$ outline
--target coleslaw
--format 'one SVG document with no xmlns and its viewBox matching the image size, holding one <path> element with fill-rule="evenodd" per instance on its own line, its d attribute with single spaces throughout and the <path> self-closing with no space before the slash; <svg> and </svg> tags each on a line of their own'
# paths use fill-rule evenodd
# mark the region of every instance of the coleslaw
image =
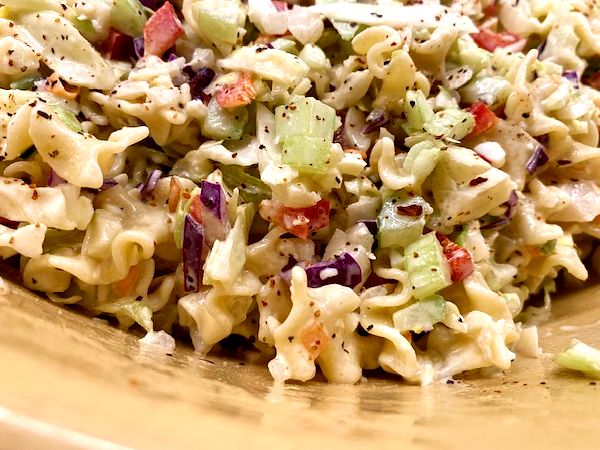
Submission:
<svg viewBox="0 0 600 450">
<path fill-rule="evenodd" d="M 329 382 L 358 383 L 364 370 L 381 368 L 410 382 L 430 383 L 485 366 L 508 370 L 519 348 L 529 355 L 539 355 L 535 325 L 541 310 L 529 306 L 541 298 L 547 310 L 558 279 L 581 283 L 598 261 L 596 239 L 600 237 L 599 116 L 600 10 L 594 1 L 479 0 L 363 3 L 322 0 L 304 8 L 273 0 L 34 0 L 0 0 L 0 196 L 0 255 L 20 268 L 24 285 L 57 303 L 78 305 L 89 313 L 114 317 L 122 328 L 138 327 L 146 332 L 141 344 L 173 352 L 173 333 L 186 332 L 199 353 L 214 351 L 233 334 L 266 359 L 274 380 L 311 380 L 319 367 Z"/>
</svg>

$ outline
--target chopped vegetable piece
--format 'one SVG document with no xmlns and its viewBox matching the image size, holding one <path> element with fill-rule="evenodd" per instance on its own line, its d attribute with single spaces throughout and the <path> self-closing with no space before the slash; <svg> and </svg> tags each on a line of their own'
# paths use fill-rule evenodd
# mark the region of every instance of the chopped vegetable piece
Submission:
<svg viewBox="0 0 600 450">
<path fill-rule="evenodd" d="M 162 175 L 162 171 L 155 169 L 150 173 L 145 181 L 142 186 L 140 191 L 142 200 L 146 200 L 151 196 L 155 189 L 159 180 Z"/>
<path fill-rule="evenodd" d="M 74 114 L 66 109 L 62 107 L 57 105 L 53 105 L 52 108 L 53 112 L 59 117 L 64 124 L 72 130 L 76 132 L 82 132 L 82 127 L 80 123 Z"/>
<path fill-rule="evenodd" d="M 136 58 L 141 59 L 144 55 L 144 40 L 143 36 L 138 37 L 134 38 L 134 51 Z"/>
<path fill-rule="evenodd" d="M 403 193 L 399 193 L 387 199 L 383 204 L 377 219 L 378 237 L 379 246 L 383 248 L 394 247 L 404 247 L 416 240 L 421 236 L 425 225 L 427 215 L 432 213 L 432 209 L 429 205 L 423 198 L 416 196 L 410 197 Z"/>
<path fill-rule="evenodd" d="M 229 44 L 234 44 L 239 40 L 238 27 L 243 26 L 245 18 L 245 13 L 242 5 L 239 0 L 198 0 L 192 4 L 193 14 L 199 27 L 212 42 L 221 42 Z"/>
<path fill-rule="evenodd" d="M 410 331 L 418 333 L 426 332 L 432 329 L 434 324 L 443 320 L 446 313 L 446 303 L 443 297 L 437 295 L 433 295 L 417 301 L 395 312 L 392 317 L 395 328 L 401 332 Z"/>
<path fill-rule="evenodd" d="M 102 50 L 107 53 L 109 59 L 127 61 L 135 57 L 134 41 L 132 37 L 121 32 L 115 29 L 111 29 L 107 38 L 102 45 Z"/>
<path fill-rule="evenodd" d="M 362 277 L 362 272 L 360 267 L 356 260 L 349 253 L 345 253 L 335 256 L 333 260 L 319 262 L 308 266 L 304 268 L 307 275 L 308 287 L 315 288 L 331 284 L 337 284 L 352 288 L 360 284 Z"/>
<path fill-rule="evenodd" d="M 471 132 L 475 126 L 475 122 L 472 114 L 458 109 L 447 109 L 435 113 L 432 119 L 423 126 L 424 130 L 437 138 L 442 138 L 454 140 L 459 140 Z"/>
<path fill-rule="evenodd" d="M 140 274 L 140 268 L 139 264 L 134 266 L 130 267 L 129 271 L 126 277 L 119 281 L 115 283 L 114 288 L 115 292 L 120 296 L 124 297 L 130 294 L 133 288 L 137 282 Z"/>
<path fill-rule="evenodd" d="M 243 130 L 248 118 L 248 114 L 245 108 L 238 108 L 234 110 L 227 110 L 220 107 L 216 99 L 213 97 L 208 104 L 207 114 L 202 121 L 202 134 L 207 137 L 217 140 L 237 140 L 241 138 Z"/>
<path fill-rule="evenodd" d="M 208 95 L 204 93 L 204 89 L 211 83 L 215 75 L 214 69 L 207 68 L 202 68 L 196 73 L 192 76 L 189 83 L 190 87 L 190 92 L 193 99 L 200 99 L 204 101 L 204 99 Z"/>
<path fill-rule="evenodd" d="M 218 89 L 216 93 L 216 99 L 219 105 L 223 108 L 235 108 L 250 104 L 256 96 L 256 90 L 251 79 L 247 73 L 240 73 L 235 83 L 227 84 Z"/>
<path fill-rule="evenodd" d="M 509 46 L 519 41 L 521 37 L 509 32 L 494 32 L 488 29 L 483 28 L 477 33 L 471 34 L 471 36 L 478 46 L 488 51 L 493 52 L 496 48 Z"/>
<path fill-rule="evenodd" d="M 548 156 L 545 152 L 543 146 L 540 145 L 536 147 L 534 152 L 526 164 L 526 169 L 529 174 L 533 174 L 538 168 L 546 164 L 549 160 Z"/>
<path fill-rule="evenodd" d="M 453 282 L 461 281 L 473 272 L 475 268 L 470 254 L 468 250 L 454 243 L 446 236 L 436 232 L 436 236 L 443 248 L 444 255 L 449 264 L 451 272 L 451 278 Z"/>
<path fill-rule="evenodd" d="M 66 182 L 66 180 L 61 177 L 52 169 L 51 168 L 48 178 L 47 186 L 53 187 L 57 186 Z"/>
<path fill-rule="evenodd" d="M 366 135 L 374 132 L 379 130 L 383 126 L 389 122 L 390 118 L 386 112 L 382 110 L 372 110 L 368 115 L 366 119 L 367 125 L 362 133 Z"/>
<path fill-rule="evenodd" d="M 406 92 L 404 103 L 404 110 L 408 121 L 402 126 L 408 134 L 411 134 L 424 131 L 424 126 L 433 119 L 434 113 L 431 107 L 427 102 L 427 100 L 421 91 L 416 91 L 410 90 Z"/>
<path fill-rule="evenodd" d="M 301 330 L 298 335 L 299 340 L 307 350 L 313 359 L 316 359 L 324 348 L 328 346 L 331 341 L 331 337 L 324 328 L 323 322 L 313 322 L 311 325 Z"/>
<path fill-rule="evenodd" d="M 175 43 L 184 33 L 182 25 L 171 3 L 167 2 L 152 15 L 144 27 L 143 31 L 144 41 L 144 56 L 153 55 L 160 56 L 175 44 Z"/>
<path fill-rule="evenodd" d="M 328 199 L 323 198 L 314 205 L 306 208 L 289 208 L 275 201 L 269 200 L 263 200 L 260 205 L 260 214 L 264 219 L 273 223 L 302 239 L 307 239 L 310 233 L 329 225 L 330 204 Z"/>
<path fill-rule="evenodd" d="M 275 122 L 277 138 L 283 143 L 283 152 L 282 161 L 302 171 L 312 173 L 323 172 L 329 159 L 335 128 L 336 114 L 334 109 L 314 98 L 295 96 L 285 105 L 277 107 L 275 111 L 276 118 Z"/>
<path fill-rule="evenodd" d="M 202 218 L 207 245 L 210 247 L 217 240 L 224 240 L 231 227 L 227 211 L 227 206 L 225 194 L 220 184 L 206 181 L 201 181 L 200 204 L 200 214 Z"/>
<path fill-rule="evenodd" d="M 576 339 L 574 339 L 568 349 L 558 354 L 555 359 L 556 363 L 563 368 L 576 370 L 581 372 L 588 377 L 593 378 L 600 379 L 600 351 Z"/>
<path fill-rule="evenodd" d="M 41 79 L 41 75 L 37 72 L 34 73 L 16 81 L 10 82 L 10 89 L 21 90 L 33 90 L 34 86 L 35 86 L 35 82 Z"/>
<path fill-rule="evenodd" d="M 482 102 L 477 102 L 471 106 L 468 110 L 475 118 L 475 125 L 470 133 L 469 137 L 473 137 L 485 132 L 494 127 L 498 119 L 496 115 L 490 110 L 486 103 Z"/>
<path fill-rule="evenodd" d="M 239 166 L 231 165 L 220 165 L 221 170 L 224 183 L 231 189 L 238 188 L 243 201 L 249 203 L 254 203 L 258 204 L 263 200 L 271 198 L 271 189 L 263 182 L 260 179 L 248 174 L 244 169 Z"/>
<path fill-rule="evenodd" d="M 153 10 L 156 10 L 164 4 L 165 0 L 140 0 L 140 1 L 144 6 Z"/>
<path fill-rule="evenodd" d="M 310 97 L 293 96 L 287 104 L 280 106 L 275 109 L 275 115 L 276 135 L 279 140 L 284 142 L 290 138 L 295 137 L 309 137 L 322 139 L 330 143 L 333 142 L 333 136 L 335 131 L 336 113 L 334 109 L 318 100 L 314 98 Z"/>
<path fill-rule="evenodd" d="M 331 143 L 324 139 L 304 136 L 294 136 L 286 139 L 283 144 L 282 162 L 291 166 L 303 172 L 316 173 L 323 173 L 330 156 L 331 147 Z"/>
<path fill-rule="evenodd" d="M 408 245 L 405 250 L 403 263 L 404 269 L 407 273 L 412 287 L 412 295 L 418 299 L 423 299 L 452 284 L 451 274 L 449 265 L 444 255 L 442 247 L 433 231 Z"/>
<path fill-rule="evenodd" d="M 129 36 L 136 37 L 142 35 L 147 18 L 143 5 L 137 0 L 113 0 L 111 12 L 111 27 Z"/>
<path fill-rule="evenodd" d="M 202 224 L 198 223 L 190 214 L 186 214 L 184 221 L 183 244 L 183 258 L 184 290 L 187 292 L 198 292 L 201 285 L 203 274 L 203 266 L 208 253 L 208 248 L 205 242 L 205 233 Z"/>
<path fill-rule="evenodd" d="M 547 256 L 551 255 L 554 251 L 556 247 L 557 242 L 556 238 L 548 241 L 541 246 L 539 247 L 539 251 L 543 254 Z"/>
<path fill-rule="evenodd" d="M 140 325 L 149 333 L 153 331 L 152 310 L 144 301 L 132 300 L 124 300 L 113 303 L 108 303 L 97 306 L 96 310 L 103 312 L 115 314 L 119 320 L 120 324 L 125 328 L 127 328 L 136 322 Z M 126 323 L 125 318 L 131 320 Z"/>
<path fill-rule="evenodd" d="M 61 80 L 56 72 L 55 72 L 46 79 L 46 83 L 48 91 L 57 96 L 63 98 L 67 100 L 72 100 L 76 99 L 80 92 L 81 88 L 78 86 L 72 86 L 66 83 Z"/>
</svg>

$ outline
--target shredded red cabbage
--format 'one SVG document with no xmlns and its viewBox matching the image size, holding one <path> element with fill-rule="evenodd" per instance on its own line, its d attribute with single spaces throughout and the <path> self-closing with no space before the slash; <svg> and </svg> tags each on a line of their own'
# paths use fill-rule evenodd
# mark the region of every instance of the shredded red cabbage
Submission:
<svg viewBox="0 0 600 450">
<path fill-rule="evenodd" d="M 307 285 L 311 288 L 316 288 L 332 284 L 337 284 L 352 288 L 360 284 L 362 277 L 362 271 L 358 263 L 353 256 L 345 252 L 336 256 L 331 260 L 323 261 L 310 265 L 306 265 L 300 264 L 304 269 L 307 275 Z M 280 273 L 281 278 L 289 284 L 291 281 L 291 274 L 292 268 Z"/>
<path fill-rule="evenodd" d="M 506 209 L 503 217 L 499 217 L 492 221 L 485 224 L 481 226 L 481 229 L 494 229 L 509 223 L 514 215 L 515 211 L 518 201 L 518 197 L 516 191 L 512 190 L 510 195 L 507 201 L 502 204 Z"/>
<path fill-rule="evenodd" d="M 362 132 L 363 135 L 369 134 L 379 130 L 383 126 L 389 122 L 390 118 L 386 112 L 382 110 L 374 110 L 369 113 L 366 119 L 367 124 L 368 124 Z"/>
<path fill-rule="evenodd" d="M 117 182 L 114 178 L 107 178 L 103 180 L 103 183 L 99 190 L 102 191 L 109 189 L 119 184 Z"/>
<path fill-rule="evenodd" d="M 190 90 L 191 95 L 193 99 L 200 99 L 203 101 L 207 94 L 203 91 L 212 81 L 216 73 L 212 69 L 207 67 L 199 69 L 198 71 L 191 76 L 190 75 L 190 70 L 186 71 L 184 66 L 184 72 L 190 76 Z"/>
<path fill-rule="evenodd" d="M 162 175 L 161 171 L 155 168 L 149 175 L 146 180 L 142 185 L 140 191 L 142 199 L 146 199 L 150 197 L 154 191 L 159 180 Z"/>
<path fill-rule="evenodd" d="M 500 217 L 493 221 L 485 224 L 480 227 L 482 229 L 487 230 L 494 229 L 507 224 L 510 223 L 510 219 L 507 217 Z"/>
<path fill-rule="evenodd" d="M 208 253 L 208 249 L 205 243 L 205 239 L 203 226 L 194 219 L 190 214 L 186 214 L 184 221 L 183 244 L 183 262 L 184 288 L 185 292 L 198 292 L 202 281 L 203 270 L 203 266 Z"/>
<path fill-rule="evenodd" d="M 58 185 L 62 184 L 66 182 L 66 180 L 61 177 L 60 177 L 52 168 L 48 177 L 47 185 L 50 187 L 54 187 Z"/>
<path fill-rule="evenodd" d="M 334 133 L 333 142 L 340 144 L 343 148 L 346 147 L 344 143 L 344 129 L 345 119 L 347 114 L 347 110 L 338 110 L 340 111 L 336 111 L 336 115 L 341 119 L 341 125 L 336 129 Z"/>
<path fill-rule="evenodd" d="M 541 60 L 541 54 L 544 52 L 547 42 L 545 39 L 537 48 L 538 54 L 537 59 L 540 60 Z"/>
<path fill-rule="evenodd" d="M 547 155 L 544 150 L 543 146 L 540 145 L 536 147 L 534 152 L 526 164 L 526 169 L 529 174 L 533 174 L 538 168 L 546 164 L 549 159 Z"/>
<path fill-rule="evenodd" d="M 133 38 L 114 29 L 111 29 L 107 39 L 102 44 L 102 50 L 107 53 L 109 59 L 113 60 L 126 61 L 137 58 Z"/>
<path fill-rule="evenodd" d="M 579 77 L 576 71 L 575 71 L 569 70 L 571 71 L 563 71 L 562 76 L 572 83 L 576 88 L 579 88 L 579 84 L 580 82 Z"/>
<path fill-rule="evenodd" d="M 509 198 L 503 205 L 507 207 L 506 211 L 504 215 L 505 217 L 509 218 L 509 219 L 513 217 L 515 210 L 515 208 L 518 202 L 518 198 L 517 194 L 515 190 L 513 190 L 510 195 Z"/>
<path fill-rule="evenodd" d="M 143 58 L 144 54 L 144 44 L 145 46 L 144 38 L 142 36 L 134 38 L 133 42 L 134 48 L 134 52 L 136 56 L 138 59 Z"/>
<path fill-rule="evenodd" d="M 140 0 L 141 3 L 148 8 L 149 8 L 155 11 L 161 7 L 165 2 L 165 0 Z"/>
<path fill-rule="evenodd" d="M 201 182 L 200 203 L 200 207 L 202 222 L 204 226 L 207 243 L 210 247 L 217 240 L 224 240 L 230 228 L 229 219 L 227 213 L 227 208 L 225 194 L 220 184 L 216 183 L 212 183 L 205 180 Z"/>
</svg>

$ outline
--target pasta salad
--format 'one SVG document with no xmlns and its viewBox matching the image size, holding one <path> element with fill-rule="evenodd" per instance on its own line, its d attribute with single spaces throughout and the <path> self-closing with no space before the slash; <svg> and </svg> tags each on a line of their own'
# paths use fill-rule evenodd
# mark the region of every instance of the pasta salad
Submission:
<svg viewBox="0 0 600 450">
<path fill-rule="evenodd" d="M 19 268 L 23 285 L 60 304 L 73 304 L 94 315 L 115 317 L 121 327 L 146 330 L 141 342 L 170 354 L 175 346 L 174 334 L 188 333 L 197 352 L 207 353 L 230 341 L 264 357 L 274 380 L 310 380 L 319 369 L 331 382 L 356 383 L 366 370 L 380 368 L 411 382 L 430 383 L 478 368 L 508 369 L 518 352 L 535 357 L 539 352 L 535 322 L 546 309 L 559 277 L 569 283 L 585 280 L 598 259 L 595 241 L 600 235 L 600 154 L 598 129 L 600 38 L 600 8 L 594 1 L 534 0 L 378 1 L 367 3 L 319 0 L 308 6 L 293 6 L 277 0 L 0 0 L 0 196 L 0 256 Z"/>
</svg>

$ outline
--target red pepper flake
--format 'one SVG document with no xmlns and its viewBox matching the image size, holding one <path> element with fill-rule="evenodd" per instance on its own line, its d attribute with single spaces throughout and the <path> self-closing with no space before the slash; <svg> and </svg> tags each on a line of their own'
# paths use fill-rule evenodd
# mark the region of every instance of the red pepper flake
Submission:
<svg viewBox="0 0 600 450">
<path fill-rule="evenodd" d="M 410 204 L 412 205 L 401 206 L 403 205 L 397 206 L 397 212 L 398 214 L 412 217 L 419 216 L 422 214 L 423 209 L 421 205 L 415 204 Z"/>
<path fill-rule="evenodd" d="M 473 179 L 469 182 L 470 187 L 471 186 L 476 186 L 483 183 L 487 181 L 488 179 L 484 177 L 477 177 Z"/>
</svg>

